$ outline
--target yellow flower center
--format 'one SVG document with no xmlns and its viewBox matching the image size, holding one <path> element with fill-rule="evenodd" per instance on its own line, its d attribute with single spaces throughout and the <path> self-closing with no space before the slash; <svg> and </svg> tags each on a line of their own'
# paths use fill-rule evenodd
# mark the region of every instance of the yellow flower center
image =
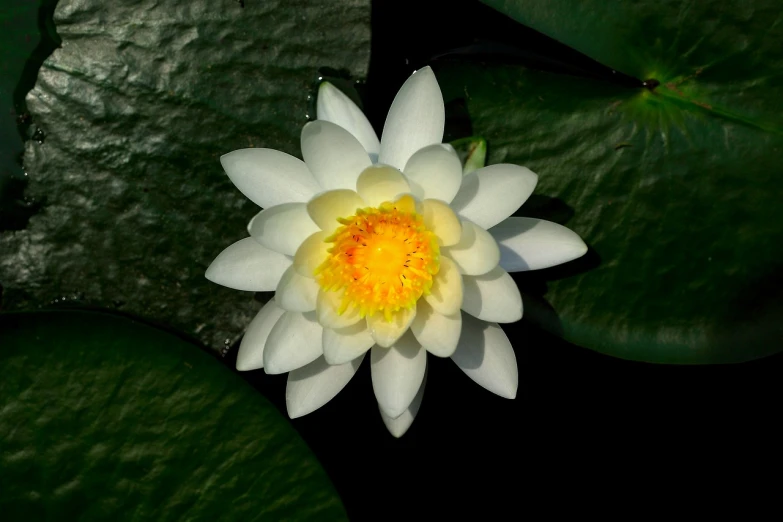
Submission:
<svg viewBox="0 0 783 522">
<path fill-rule="evenodd" d="M 392 314 L 404 308 L 412 308 L 421 296 L 429 293 L 433 279 L 439 268 L 439 249 L 436 236 L 424 226 L 422 217 L 415 211 L 415 201 L 408 194 L 395 202 L 385 202 L 377 208 L 370 207 L 357 210 L 355 215 L 337 219 L 341 226 L 325 241 L 333 244 L 326 259 L 314 272 L 318 282 L 325 291 L 344 291 L 339 313 L 343 313 L 349 306 L 356 306 L 362 318 L 380 312 L 391 322 Z"/>
</svg>

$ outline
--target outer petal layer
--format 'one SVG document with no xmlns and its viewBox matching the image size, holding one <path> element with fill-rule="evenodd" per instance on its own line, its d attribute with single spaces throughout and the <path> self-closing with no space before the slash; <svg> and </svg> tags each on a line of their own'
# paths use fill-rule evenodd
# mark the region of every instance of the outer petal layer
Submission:
<svg viewBox="0 0 783 522">
<path fill-rule="evenodd" d="M 322 356 L 308 365 L 289 372 L 286 393 L 286 403 L 288 415 L 292 419 L 311 413 L 324 405 L 337 395 L 347 384 L 355 374 L 363 359 L 363 355 L 352 361 L 341 365 L 329 365 Z"/>
<path fill-rule="evenodd" d="M 501 256 L 499 265 L 509 272 L 543 269 L 564 263 L 580 257 L 587 252 L 587 247 L 582 239 L 576 233 L 565 227 L 555 223 L 539 219 L 519 217 L 511 217 L 489 230 L 499 244 Z"/>
<path fill-rule="evenodd" d="M 237 355 L 236 368 L 240 371 L 248 371 L 258 369 L 263 367 L 263 360 L 264 348 L 268 337 L 273 327 L 285 311 L 278 306 L 273 298 L 264 305 L 248 326 L 240 344 L 239 350 Z"/>
<path fill-rule="evenodd" d="M 371 351 L 371 372 L 374 392 L 382 411 L 391 418 L 396 418 L 403 414 L 411 404 L 422 383 L 426 367 L 426 352 L 410 333 L 402 337 L 392 348 L 373 347 Z"/>
<path fill-rule="evenodd" d="M 370 123 L 359 107 L 347 96 L 329 82 L 322 82 L 319 88 L 317 99 L 317 118 L 335 123 L 348 131 L 360 142 L 372 161 L 376 163 L 380 150 L 380 142 Z"/>
<path fill-rule="evenodd" d="M 245 238 L 231 245 L 222 251 L 209 266 L 205 274 L 206 278 L 213 282 L 233 289 L 249 291 L 269 291 L 274 289 L 280 280 L 284 271 L 291 265 L 291 260 L 282 254 L 266 248 L 251 238 Z"/>
<path fill-rule="evenodd" d="M 508 338 L 501 328 L 496 324 L 483 322 L 463 313 L 463 332 L 457 350 L 452 356 L 452 360 L 473 380 L 486 389 L 502 397 L 511 399 L 515 398 L 518 387 L 518 371 L 515 354 Z"/>
<path fill-rule="evenodd" d="M 445 113 L 442 95 L 434 74 L 429 66 L 415 72 L 403 85 L 394 100 L 387 116 L 382 135 L 379 162 L 402 170 L 413 154 L 423 147 L 442 142 L 445 119 Z"/>
<path fill-rule="evenodd" d="M 462 309 L 477 318 L 486 321 L 509 323 L 517 321 L 522 318 L 523 308 L 521 296 L 518 288 L 509 274 L 499 267 L 497 267 L 483 276 L 464 276 L 464 298 Z"/>
<path fill-rule="evenodd" d="M 231 180 L 246 197 L 264 209 L 289 202 L 305 202 L 321 189 L 303 161 L 278 150 L 258 148 L 248 148 L 234 151 L 224 155 L 220 159 L 222 165 Z"/>
<path fill-rule="evenodd" d="M 465 176 L 460 190 L 452 202 L 451 206 L 456 212 L 485 229 L 488 229 L 504 220 L 516 211 L 527 199 L 533 191 L 537 182 L 538 176 L 527 168 L 510 164 L 496 164 L 478 170 Z"/>
<path fill-rule="evenodd" d="M 360 173 L 372 163 L 368 155 L 362 146 L 350 132 L 338 125 L 327 121 L 317 120 L 304 125 L 301 135 L 301 144 L 302 154 L 306 164 L 323 190 L 331 190 L 340 188 L 353 190 Z"/>
<path fill-rule="evenodd" d="M 405 434 L 412 424 L 420 408 L 426 383 L 426 371 L 424 378 L 418 392 L 409 406 L 399 417 L 395 418 L 390 417 L 384 413 L 383 409 L 379 409 L 384 423 L 391 435 L 398 439 Z"/>
<path fill-rule="evenodd" d="M 304 314 L 296 312 L 285 312 L 272 329 L 267 340 L 264 352 L 264 369 L 267 374 L 278 374 L 288 372 L 308 364 L 322 355 L 322 328 L 315 319 L 313 314 Z"/>
</svg>

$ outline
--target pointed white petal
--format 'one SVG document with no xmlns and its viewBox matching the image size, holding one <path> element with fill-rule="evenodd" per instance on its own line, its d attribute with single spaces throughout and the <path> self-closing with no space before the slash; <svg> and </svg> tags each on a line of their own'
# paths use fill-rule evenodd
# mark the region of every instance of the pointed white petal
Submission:
<svg viewBox="0 0 783 522">
<path fill-rule="evenodd" d="M 330 235 L 326 232 L 316 232 L 307 238 L 296 251 L 293 262 L 294 267 L 301 276 L 315 279 L 315 271 L 326 259 L 328 255 L 328 249 L 330 244 L 324 241 Z"/>
<path fill-rule="evenodd" d="M 266 248 L 251 238 L 245 238 L 231 245 L 222 251 L 206 270 L 205 277 L 212 282 L 234 289 L 249 291 L 270 291 L 276 287 L 283 273 L 291 264 L 291 260 L 282 254 Z"/>
<path fill-rule="evenodd" d="M 313 361 L 322 355 L 322 328 L 317 322 L 312 313 L 305 314 L 287 311 L 280 318 L 270 332 L 264 351 L 264 369 L 267 374 L 279 374 L 288 372 L 301 367 Z"/>
<path fill-rule="evenodd" d="M 415 152 L 429 145 L 441 143 L 443 136 L 445 117 L 443 98 L 435 76 L 430 67 L 426 67 L 415 72 L 403 85 L 392 103 L 383 129 L 379 162 L 402 170 L 410 158 Z"/>
<path fill-rule="evenodd" d="M 240 344 L 239 350 L 237 356 L 236 369 L 240 371 L 248 371 L 258 369 L 263 367 L 263 355 L 266 342 L 270 332 L 274 325 L 285 311 L 277 306 L 273 298 L 264 305 L 248 326 Z"/>
<path fill-rule="evenodd" d="M 348 131 L 360 142 L 372 161 L 376 163 L 380 150 L 380 142 L 370 123 L 364 114 L 354 102 L 337 88 L 328 82 L 322 82 L 319 88 L 317 99 L 317 118 L 335 123 Z"/>
<path fill-rule="evenodd" d="M 501 254 L 500 266 L 510 272 L 543 269 L 564 263 L 580 257 L 587 252 L 587 247 L 582 239 L 576 233 L 561 225 L 540 219 L 519 217 L 510 217 L 493 228 L 489 231 L 499 244 Z"/>
<path fill-rule="evenodd" d="M 356 358 L 362 355 L 373 346 L 375 342 L 367 327 L 366 321 L 361 321 L 353 325 L 345 328 L 338 329 L 324 328 L 322 339 L 323 343 L 324 355 L 327 362 L 334 365 L 343 364 Z"/>
<path fill-rule="evenodd" d="M 306 164 L 323 190 L 344 189 L 354 190 L 359 174 L 372 163 L 368 155 L 362 146 L 352 134 L 338 125 L 327 121 L 319 120 L 310 122 L 304 126 L 301 135 L 301 144 L 302 154 Z"/>
<path fill-rule="evenodd" d="M 340 226 L 338 219 L 350 216 L 355 215 L 358 208 L 362 208 L 368 206 L 365 202 L 355 191 L 346 189 L 338 189 L 322 193 L 312 199 L 307 205 L 307 209 L 309 214 L 312 219 L 321 229 L 330 234 Z"/>
<path fill-rule="evenodd" d="M 316 314 L 318 322 L 326 328 L 339 329 L 348 327 L 362 321 L 358 308 L 350 304 L 342 314 L 338 313 L 342 303 L 344 291 L 328 291 L 320 289 L 318 293 L 316 304 Z"/>
<path fill-rule="evenodd" d="M 301 275 L 291 266 L 284 273 L 276 289 L 275 298 L 279 307 L 287 311 L 302 312 L 310 312 L 316 309 L 316 298 L 320 287 L 315 280 Z"/>
<path fill-rule="evenodd" d="M 394 344 L 409 328 L 416 315 L 416 307 L 411 308 L 405 308 L 393 313 L 391 321 L 387 321 L 382 312 L 379 312 L 367 317 L 367 326 L 375 341 L 380 347 L 388 347 Z"/>
<path fill-rule="evenodd" d="M 527 199 L 533 191 L 537 182 L 538 176 L 525 167 L 509 164 L 498 164 L 482 168 L 465 176 L 461 188 L 451 204 L 454 211 L 485 229 L 488 229 L 504 220 L 516 211 Z"/>
<path fill-rule="evenodd" d="M 459 242 L 453 246 L 441 249 L 441 254 L 447 255 L 454 261 L 461 273 L 468 275 L 483 275 L 497 266 L 500 260 L 500 248 L 491 234 L 482 228 L 467 220 L 462 220 L 462 232 Z"/>
<path fill-rule="evenodd" d="M 419 411 L 422 400 L 427 378 L 427 373 L 425 370 L 425 375 L 417 393 L 412 402 L 409 406 L 399 417 L 395 418 L 390 417 L 383 412 L 383 409 L 379 408 L 383 422 L 393 437 L 399 438 L 407 432 Z"/>
<path fill-rule="evenodd" d="M 453 147 L 448 144 L 435 144 L 421 149 L 413 154 L 405 166 L 404 172 L 409 182 L 413 194 L 421 199 L 427 198 L 441 200 L 449 204 L 460 189 L 463 178 L 462 167 L 459 157 Z"/>
<path fill-rule="evenodd" d="M 383 348 L 375 345 L 371 351 L 371 371 L 374 393 L 382 411 L 391 418 L 396 418 L 403 414 L 411 404 L 422 383 L 426 366 L 426 351 L 421 347 L 412 334 L 408 333 L 390 348 Z"/>
<path fill-rule="evenodd" d="M 456 244 L 460 239 L 462 233 L 460 220 L 449 206 L 440 200 L 428 199 L 422 202 L 422 216 L 425 226 L 438 237 L 439 244 L 442 246 L 450 246 Z"/>
<path fill-rule="evenodd" d="M 450 357 L 456 349 L 460 336 L 462 324 L 462 315 L 460 311 L 448 316 L 438 313 L 424 300 L 418 300 L 416 317 L 411 325 L 411 331 L 422 346 L 429 352 L 439 357 Z"/>
<path fill-rule="evenodd" d="M 520 320 L 523 314 L 523 306 L 521 296 L 517 286 L 509 274 L 499 266 L 486 274 L 479 276 L 463 276 L 464 292 L 464 297 L 462 309 L 481 320 L 503 323 L 510 323 Z"/>
<path fill-rule="evenodd" d="M 248 226 L 248 231 L 253 238 L 265 247 L 289 256 L 293 256 L 300 245 L 307 237 L 319 230 L 308 214 L 305 203 L 286 203 L 263 210 L 252 219 Z"/>
<path fill-rule="evenodd" d="M 502 397 L 512 399 L 516 397 L 518 386 L 518 369 L 514 351 L 508 338 L 499 325 L 478 320 L 463 313 L 463 332 L 456 352 L 452 355 L 452 359 L 463 371 L 469 377 L 484 388 Z"/>
<path fill-rule="evenodd" d="M 463 284 L 462 277 L 453 261 L 444 256 L 440 256 L 440 271 L 435 275 L 430 293 L 423 297 L 435 310 L 444 315 L 453 315 L 462 307 L 463 301 Z"/>
<path fill-rule="evenodd" d="M 278 150 L 258 148 L 248 148 L 234 151 L 224 155 L 220 159 L 222 166 L 231 180 L 240 191 L 252 201 L 263 208 L 268 208 L 288 202 L 306 202 L 321 189 L 303 161 Z"/>
<path fill-rule="evenodd" d="M 321 357 L 307 365 L 289 372 L 286 390 L 286 403 L 288 415 L 292 419 L 306 415 L 320 408 L 336 396 L 348 383 L 355 374 L 363 359 L 363 355 L 349 362 L 341 365 L 330 365 Z"/>
<path fill-rule="evenodd" d="M 376 207 L 382 203 L 388 201 L 394 201 L 401 194 L 410 192 L 410 188 L 405 178 L 399 170 L 385 165 L 375 165 L 366 169 L 362 172 L 357 180 L 356 185 L 357 192 L 369 206 Z"/>
</svg>

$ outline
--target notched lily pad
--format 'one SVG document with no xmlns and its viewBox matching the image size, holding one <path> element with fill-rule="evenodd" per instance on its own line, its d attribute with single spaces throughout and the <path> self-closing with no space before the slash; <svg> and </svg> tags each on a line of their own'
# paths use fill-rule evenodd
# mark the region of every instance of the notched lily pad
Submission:
<svg viewBox="0 0 783 522">
<path fill-rule="evenodd" d="M 0 457 L 0 511 L 6 520 L 204 520 L 346 520 L 346 516 L 336 492 L 314 456 L 277 409 L 211 355 L 191 343 L 132 320 L 104 313 L 54 311 L 0 315 L 0 429 L 4 435 Z"/>
<path fill-rule="evenodd" d="M 28 195 L 47 203 L 24 230 L 0 235 L 0 280 L 4 285 L 3 308 L 9 310 L 36 307 L 64 297 L 147 316 L 194 335 L 217 350 L 240 334 L 259 307 L 250 295 L 216 286 L 202 277 L 208 264 L 226 245 L 247 236 L 245 226 L 258 209 L 236 190 L 222 171 L 218 156 L 242 147 L 270 147 L 298 155 L 299 133 L 306 120 L 310 90 L 321 66 L 350 71 L 357 76 L 366 76 L 369 59 L 370 7 L 366 0 L 270 3 L 198 0 L 106 2 L 93 0 L 61 0 L 54 17 L 63 44 L 43 65 L 36 85 L 26 98 L 34 122 L 47 137 L 42 143 L 27 141 L 24 161 L 30 180 Z"/>
</svg>

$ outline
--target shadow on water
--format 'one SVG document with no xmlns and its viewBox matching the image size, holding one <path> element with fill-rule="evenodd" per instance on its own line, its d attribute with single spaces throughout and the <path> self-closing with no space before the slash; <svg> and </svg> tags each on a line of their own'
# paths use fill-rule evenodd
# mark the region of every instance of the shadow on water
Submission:
<svg viewBox="0 0 783 522">
<path fill-rule="evenodd" d="M 58 0 L 42 0 L 36 14 L 36 25 L 40 39 L 38 44 L 27 58 L 19 78 L 6 78 L 3 82 L 15 82 L 12 94 L 13 112 L 2 117 L 16 120 L 2 123 L 4 127 L 15 126 L 23 141 L 30 139 L 43 140 L 43 133 L 34 127 L 34 123 L 26 107 L 25 96 L 34 87 L 41 65 L 61 43 L 54 26 L 53 15 Z M 26 197 L 24 193 L 27 185 L 27 178 L 16 174 L 21 170 L 22 158 L 19 154 L 9 163 L 4 162 L 0 169 L 0 232 L 25 229 L 30 218 L 42 208 L 44 202 Z"/>
</svg>

